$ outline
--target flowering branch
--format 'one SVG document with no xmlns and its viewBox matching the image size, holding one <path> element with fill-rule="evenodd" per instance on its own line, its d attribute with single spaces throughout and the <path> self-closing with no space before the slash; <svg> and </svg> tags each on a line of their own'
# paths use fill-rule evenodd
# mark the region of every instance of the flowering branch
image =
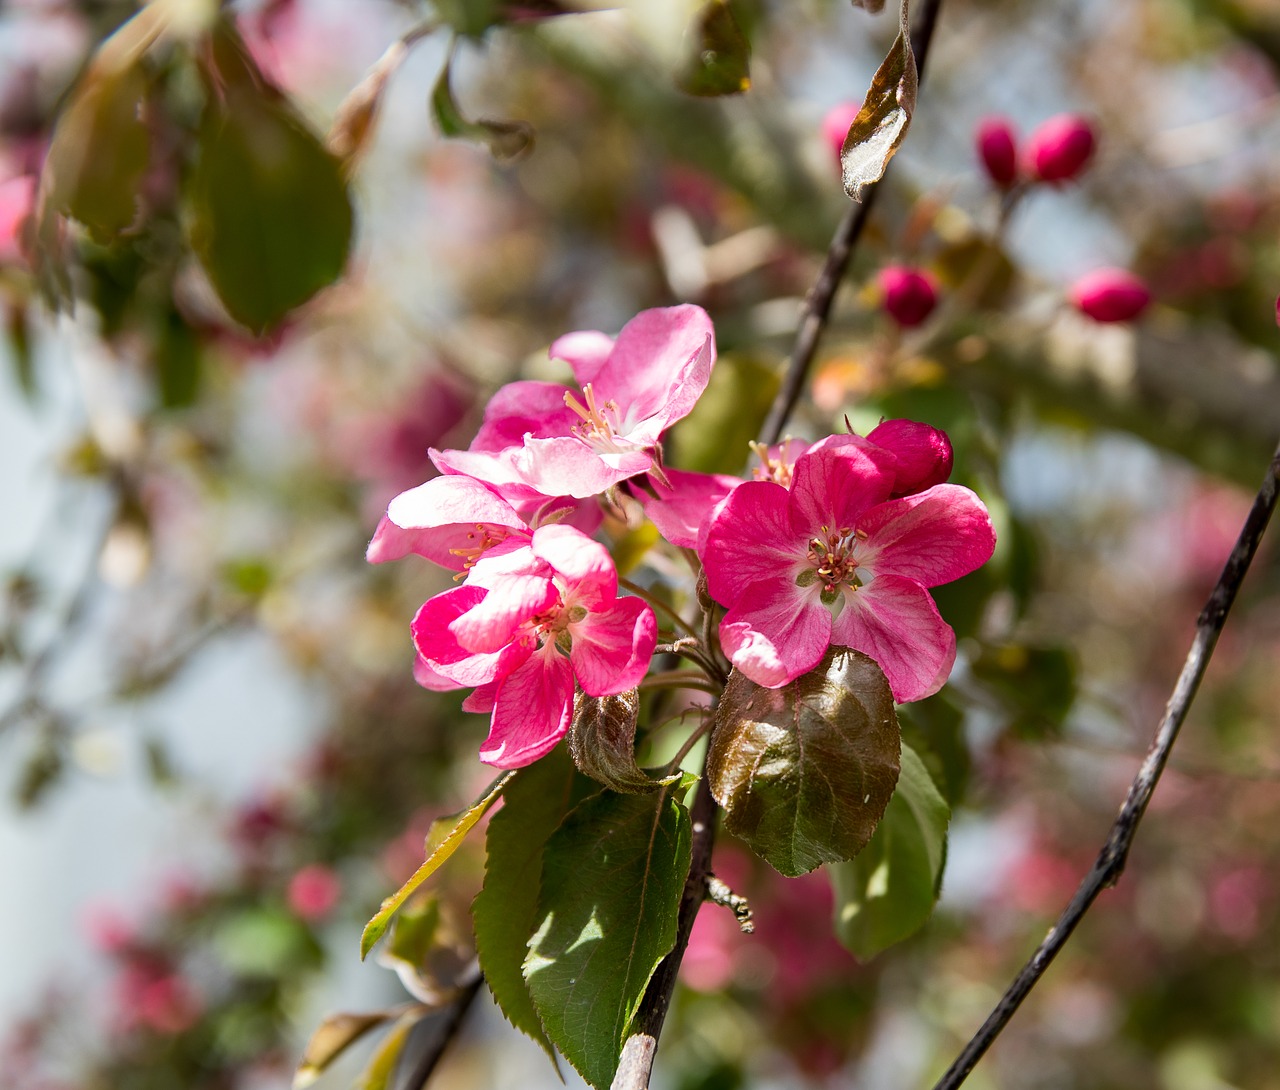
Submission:
<svg viewBox="0 0 1280 1090">
<path fill-rule="evenodd" d="M 1231 607 L 1276 506 L 1280 488 L 1280 445 L 1276 449 L 1264 480 L 1221 575 L 1197 621 L 1195 637 L 1156 734 L 1103 847 L 1066 909 L 980 1028 L 933 1090 L 954 1090 L 962 1084 L 1036 984 L 1102 890 L 1115 885 L 1122 874 L 1135 835 L 1208 664 Z"/>
</svg>

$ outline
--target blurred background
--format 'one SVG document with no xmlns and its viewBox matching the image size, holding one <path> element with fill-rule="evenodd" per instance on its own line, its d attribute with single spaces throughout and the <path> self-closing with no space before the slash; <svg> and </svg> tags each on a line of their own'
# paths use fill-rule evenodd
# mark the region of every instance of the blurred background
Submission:
<svg viewBox="0 0 1280 1090">
<path fill-rule="evenodd" d="M 223 5 L 250 58 L 253 122 L 289 130 L 300 181 L 325 134 L 343 169 L 299 199 L 316 266 L 345 249 L 348 198 L 355 230 L 347 263 L 264 305 L 252 265 L 213 250 L 201 230 L 222 206 L 252 207 L 257 173 L 229 171 L 209 190 L 208 86 L 242 78 L 175 30 L 127 70 L 143 105 L 123 123 L 105 107 L 118 78 L 90 57 L 139 6 L 107 0 L 0 1 L 0 598 L 0 1070 L 20 1090 L 284 1087 L 324 1016 L 389 1008 L 409 1000 L 393 966 L 358 960 L 360 926 L 419 862 L 426 825 L 472 799 L 490 777 L 475 755 L 486 724 L 412 682 L 408 619 L 448 578 L 418 558 L 371 568 L 363 550 L 389 497 L 430 475 L 427 448 L 467 445 L 491 390 L 515 377 L 558 377 L 545 346 L 567 330 L 616 330 L 641 308 L 694 300 L 714 317 L 721 358 L 709 393 L 669 439 L 668 464 L 737 474 L 776 389 L 804 299 L 845 205 L 827 114 L 860 100 L 897 27 L 839 0 L 731 0 L 752 75 L 747 94 L 694 99 L 677 88 L 697 53 L 698 3 L 660 0 L 563 15 L 565 5 L 308 0 Z M 1065 903 L 1105 838 L 1280 432 L 1275 299 L 1280 283 L 1280 16 L 1268 0 L 1127 0 L 1123 3 L 945 0 L 915 118 L 860 244 L 791 433 L 808 437 L 901 415 L 947 429 L 956 448 L 956 475 L 988 502 L 1001 538 L 992 564 L 935 595 L 961 642 L 952 683 L 901 715 L 955 813 L 940 908 L 924 932 L 862 965 L 829 938 L 831 894 L 822 874 L 785 881 L 724 837 L 714 867 L 752 902 L 759 926 L 746 938 L 723 911 L 701 915 L 658 1061 L 659 1085 L 689 1090 L 856 1085 L 867 1090 L 926 1085 L 946 1067 Z M 974 1088 L 1280 1088 L 1280 715 L 1280 563 L 1265 542 L 1120 885 L 1105 896 L 970 1083 Z M 432 1086 L 557 1086 L 552 1066 L 483 997 Z M 1045 120 L 1067 112 L 1089 127 L 1097 151 L 1057 182 L 995 177 L 975 143 L 983 122 L 1005 117 L 1021 154 Z M 435 880 L 444 946 L 463 958 L 484 852 L 477 836 Z M 1151 301 L 1129 320 L 1109 321 L 1079 282 L 1099 269 L 1126 269 Z M 904 322 L 884 294 L 887 266 L 921 269 L 938 302 L 922 323 Z M 353 122 L 351 91 L 404 34 L 412 44 L 381 85 L 372 124 Z M 371 1033 L 317 1084 L 348 1086 L 377 1046 Z M 123 176 L 132 196 L 120 223 L 88 209 Z M 73 174 L 73 192 L 36 181 L 47 158 Z"/>
</svg>

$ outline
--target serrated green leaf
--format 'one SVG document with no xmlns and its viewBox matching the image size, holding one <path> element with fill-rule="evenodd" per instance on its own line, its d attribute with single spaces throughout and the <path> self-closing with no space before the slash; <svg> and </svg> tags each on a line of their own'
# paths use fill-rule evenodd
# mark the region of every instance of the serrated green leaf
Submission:
<svg viewBox="0 0 1280 1090">
<path fill-rule="evenodd" d="M 472 905 L 477 953 L 484 976 L 503 1014 L 517 1028 L 540 1044 L 555 1063 L 555 1051 L 543 1028 L 522 970 L 530 937 L 535 927 L 545 844 L 569 812 L 598 786 L 577 772 L 563 745 L 532 765 L 518 771 L 504 793 L 503 808 L 491 819 L 486 832 L 487 859 L 484 885 Z"/>
<path fill-rule="evenodd" d="M 429 828 L 424 847 L 426 859 L 418 869 L 397 891 L 382 902 L 379 911 L 366 923 L 361 940 L 361 957 L 364 958 L 385 932 L 393 916 L 432 873 L 454 853 L 465 837 L 499 796 L 514 774 L 510 770 L 497 777 L 478 800 L 462 811 L 437 819 Z"/>
<path fill-rule="evenodd" d="M 832 646 L 815 669 L 778 690 L 759 686 L 734 669 L 719 705 L 708 758 L 708 778 L 714 797 L 726 811 L 725 826 L 784 875 L 795 877 L 823 864 L 851 858 L 867 845 L 892 795 L 899 772 L 900 733 L 889 686 L 876 662 L 860 652 Z"/>
<path fill-rule="evenodd" d="M 401 1014 L 400 1009 L 362 1014 L 340 1013 L 326 1018 L 314 1032 L 309 1040 L 292 1082 L 292 1090 L 302 1090 L 314 1083 L 327 1068 L 349 1047 L 369 1032 Z"/>
<path fill-rule="evenodd" d="M 880 179 L 904 138 L 914 111 L 918 88 L 918 74 L 910 39 L 908 19 L 908 0 L 901 0 L 899 33 L 873 78 L 860 110 L 847 135 L 840 154 L 843 184 L 846 194 L 855 201 L 860 201 L 866 188 Z"/>
<path fill-rule="evenodd" d="M 567 818 L 546 844 L 535 931 L 523 971 L 547 1035 L 590 1084 L 600 1089 L 611 1083 L 628 1028 L 655 969 L 675 944 L 679 905 L 691 859 L 691 827 L 688 811 L 667 790 L 643 795 L 620 795 L 608 791 L 584 801 Z"/>
<path fill-rule="evenodd" d="M 188 191 L 191 244 L 231 317 L 259 335 L 277 324 L 292 310 L 339 277 L 345 266 L 353 231 L 353 213 L 339 162 L 263 78 L 233 31 L 223 24 L 214 35 L 202 65 L 209 94 L 197 140 L 198 158 Z"/>
<path fill-rule="evenodd" d="M 642 793 L 657 790 L 680 779 L 678 773 L 661 780 L 651 779 L 636 763 L 634 749 L 640 702 L 638 690 L 634 689 L 613 696 L 595 697 L 579 692 L 575 699 L 573 718 L 567 740 L 574 762 L 580 771 L 610 789 L 622 793 Z"/>
<path fill-rule="evenodd" d="M 534 128 L 526 122 L 515 120 L 468 119 L 462 112 L 453 94 L 451 83 L 451 68 L 453 52 L 451 48 L 432 92 L 431 107 L 439 130 L 445 136 L 462 138 L 486 144 L 494 158 L 502 162 L 511 162 L 522 157 L 532 150 L 534 139 Z"/>
<path fill-rule="evenodd" d="M 835 895 L 834 921 L 837 938 L 857 957 L 867 959 L 916 932 L 931 916 L 938 894 L 945 858 L 950 809 L 936 787 L 919 755 L 904 743 L 901 758 L 901 774 L 896 791 L 869 845 L 855 859 L 832 866 L 830 872 Z"/>
<path fill-rule="evenodd" d="M 749 62 L 750 58 L 750 43 L 739 27 L 727 0 L 709 0 L 698 12 L 690 29 L 691 46 L 688 58 L 677 77 L 677 85 L 683 92 L 700 97 L 714 97 L 742 93 L 750 88 Z"/>
</svg>

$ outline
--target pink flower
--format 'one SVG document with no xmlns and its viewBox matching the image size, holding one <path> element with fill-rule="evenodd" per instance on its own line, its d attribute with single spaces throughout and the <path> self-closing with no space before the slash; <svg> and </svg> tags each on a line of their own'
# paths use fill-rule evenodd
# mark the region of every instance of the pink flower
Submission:
<svg viewBox="0 0 1280 1090">
<path fill-rule="evenodd" d="M 1041 181 L 1060 182 L 1073 179 L 1083 171 L 1094 152 L 1096 140 L 1092 125 L 1085 117 L 1073 114 L 1059 114 L 1043 122 L 1029 137 L 1025 151 L 1025 163 L 1030 174 Z"/>
<path fill-rule="evenodd" d="M 340 878 L 332 868 L 319 864 L 310 864 L 293 875 L 288 884 L 286 898 L 289 906 L 295 915 L 308 922 L 319 922 L 329 916 L 340 900 L 342 888 Z"/>
<path fill-rule="evenodd" d="M 849 130 L 861 109 L 861 102 L 844 102 L 834 106 L 824 115 L 821 125 L 821 130 L 824 141 L 832 150 L 837 166 L 840 165 L 843 146 Z"/>
<path fill-rule="evenodd" d="M 1069 293 L 1073 303 L 1081 312 L 1098 322 L 1122 322 L 1132 320 L 1144 311 L 1151 301 L 1151 294 L 1145 283 L 1131 272 L 1118 268 L 1103 268 L 1090 273 L 1076 281 Z"/>
<path fill-rule="evenodd" d="M 980 160 L 992 182 L 1000 188 L 1010 188 L 1018 179 L 1017 151 L 1015 131 L 1006 117 L 992 116 L 983 119 L 975 133 L 975 141 Z"/>
<path fill-rule="evenodd" d="M 729 609 L 720 627 L 721 644 L 734 665 L 756 683 L 776 689 L 815 667 L 830 644 L 854 648 L 873 657 L 885 672 L 897 702 L 917 700 L 936 692 L 946 680 L 956 654 L 954 632 L 941 618 L 926 588 L 954 580 L 976 569 L 992 555 L 995 539 L 988 513 L 976 495 L 966 488 L 940 483 L 897 499 L 899 458 L 892 452 L 858 436 L 831 436 L 795 460 L 791 490 L 770 481 L 745 482 L 722 501 L 710 520 L 701 553 L 711 595 Z"/>
<path fill-rule="evenodd" d="M 665 429 L 688 413 L 708 383 L 715 358 L 713 331 L 709 317 L 699 306 L 687 305 L 643 311 L 625 325 L 616 340 L 596 331 L 567 334 L 551 345 L 550 356 L 567 361 L 581 386 L 580 392 L 554 383 L 523 381 L 501 387 L 488 406 L 482 426 L 468 451 L 432 451 L 432 459 L 444 472 L 467 474 L 502 490 L 521 487 L 543 496 L 591 497 L 630 477 L 660 468 L 654 455 Z"/>
<path fill-rule="evenodd" d="M 482 760 L 506 769 L 527 765 L 551 750 L 568 729 L 576 682 L 590 696 L 612 695 L 635 687 L 645 674 L 656 644 L 657 623 L 651 608 L 637 598 L 617 598 L 617 574 L 607 549 L 572 527 L 557 525 L 538 527 L 527 544 L 508 541 L 486 552 L 473 566 L 465 584 L 426 601 L 415 618 L 411 629 L 427 679 L 478 688 L 463 704 L 464 710 L 492 713 L 490 734 L 479 752 Z"/>
<path fill-rule="evenodd" d="M 14 263 L 22 260 L 21 234 L 23 224 L 32 211 L 37 180 L 31 175 L 20 175 L 0 182 L 0 264 Z"/>
<path fill-rule="evenodd" d="M 932 312 L 937 302 L 937 284 L 933 277 L 923 270 L 901 266 L 888 266 L 881 270 L 878 277 L 878 284 L 883 296 L 883 309 L 902 328 L 912 328 L 922 324 Z"/>
</svg>

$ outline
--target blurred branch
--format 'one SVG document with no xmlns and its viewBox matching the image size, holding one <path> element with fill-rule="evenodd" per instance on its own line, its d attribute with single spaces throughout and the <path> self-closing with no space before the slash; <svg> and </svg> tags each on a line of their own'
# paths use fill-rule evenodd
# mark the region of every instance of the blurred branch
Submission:
<svg viewBox="0 0 1280 1090">
<path fill-rule="evenodd" d="M 484 981 L 483 975 L 476 966 L 473 978 L 466 983 L 456 999 L 443 1010 L 430 1012 L 414 1028 L 391 1083 L 392 1090 L 422 1090 L 446 1051 L 456 1037 Z"/>
<path fill-rule="evenodd" d="M 1147 755 L 1137 773 L 1104 846 L 1064 912 L 1029 961 L 1024 966 L 984 1023 L 933 1090 L 954 1090 L 962 1084 L 1036 984 L 1102 890 L 1116 884 L 1124 870 L 1132 842 L 1197 691 L 1230 610 L 1276 506 L 1280 485 L 1280 445 L 1276 448 L 1264 480 L 1222 574 L 1199 617 L 1192 645 Z"/>
<path fill-rule="evenodd" d="M 835 295 L 847 269 L 853 252 L 869 217 L 877 195 L 884 183 L 883 179 L 868 187 L 861 203 L 851 204 L 842 219 L 828 248 L 824 265 L 816 282 L 806 298 L 799 327 L 784 379 L 762 428 L 760 441 L 766 445 L 777 443 L 805 386 L 818 343 L 824 331 Z M 915 55 L 919 81 L 923 83 L 927 55 L 939 14 L 941 0 L 925 0 L 919 21 L 912 35 L 912 48 Z"/>
</svg>

